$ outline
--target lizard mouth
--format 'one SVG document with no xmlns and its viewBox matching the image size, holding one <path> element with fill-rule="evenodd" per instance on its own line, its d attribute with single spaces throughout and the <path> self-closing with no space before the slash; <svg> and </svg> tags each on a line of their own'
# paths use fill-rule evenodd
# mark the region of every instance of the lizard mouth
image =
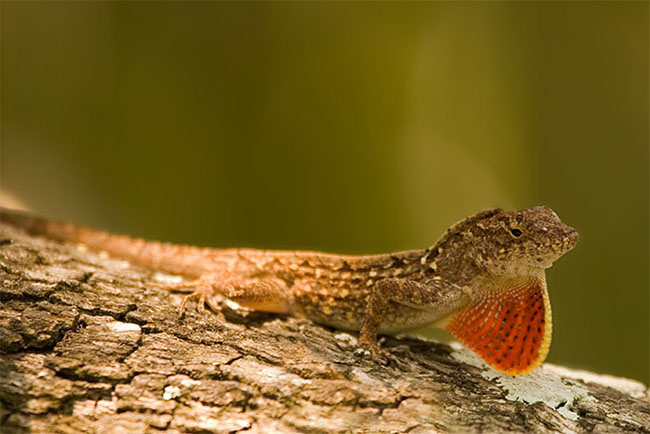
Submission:
<svg viewBox="0 0 650 434">
<path fill-rule="evenodd" d="M 542 258 L 538 258 L 534 261 L 532 261 L 528 263 L 529 267 L 536 270 L 545 270 L 552 267 L 554 261 L 552 260 Z"/>
</svg>

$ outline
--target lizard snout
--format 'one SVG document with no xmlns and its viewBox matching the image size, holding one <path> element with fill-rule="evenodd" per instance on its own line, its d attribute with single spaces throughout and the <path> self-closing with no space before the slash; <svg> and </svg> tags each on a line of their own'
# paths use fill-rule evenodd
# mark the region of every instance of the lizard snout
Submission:
<svg viewBox="0 0 650 434">
<path fill-rule="evenodd" d="M 563 239 L 569 250 L 575 247 L 579 241 L 579 235 L 577 231 L 573 228 L 569 226 L 566 226 L 565 233 Z"/>
</svg>

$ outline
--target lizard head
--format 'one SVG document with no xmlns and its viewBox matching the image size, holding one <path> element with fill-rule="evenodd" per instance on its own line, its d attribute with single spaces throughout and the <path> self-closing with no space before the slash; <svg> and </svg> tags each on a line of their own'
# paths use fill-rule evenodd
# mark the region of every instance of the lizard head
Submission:
<svg viewBox="0 0 650 434">
<path fill-rule="evenodd" d="M 475 243 L 475 257 L 476 265 L 492 274 L 501 275 L 521 275 L 531 268 L 536 269 L 545 269 L 550 267 L 553 262 L 575 247 L 579 238 L 576 230 L 562 222 L 556 214 L 548 207 L 539 206 L 534 208 L 512 211 L 494 210 L 482 218 L 478 218 L 469 230 Z"/>
<path fill-rule="evenodd" d="M 575 247 L 579 238 L 576 230 L 562 222 L 549 207 L 539 206 L 534 208 L 511 211 L 492 209 L 482 211 L 452 226 L 433 248 L 429 250 L 432 260 L 451 271 L 457 270 L 472 269 L 493 275 L 510 276 L 518 276 L 536 274 L 551 266 L 553 262 Z"/>
</svg>

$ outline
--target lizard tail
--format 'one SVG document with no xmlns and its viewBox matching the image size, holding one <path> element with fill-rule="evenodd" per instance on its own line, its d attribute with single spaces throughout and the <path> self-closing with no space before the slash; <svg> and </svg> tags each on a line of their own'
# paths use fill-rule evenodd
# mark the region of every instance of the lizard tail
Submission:
<svg viewBox="0 0 650 434">
<path fill-rule="evenodd" d="M 19 211 L 4 208 L 0 208 L 0 223 L 6 223 L 18 227 L 33 235 L 40 235 L 55 240 L 82 243 L 92 250 L 104 251 L 113 256 L 130 261 L 135 264 L 167 272 L 193 277 L 198 277 L 206 271 L 205 262 L 206 252 L 203 248 L 152 241 L 115 234 L 71 224 L 57 222 L 44 219 Z"/>
</svg>

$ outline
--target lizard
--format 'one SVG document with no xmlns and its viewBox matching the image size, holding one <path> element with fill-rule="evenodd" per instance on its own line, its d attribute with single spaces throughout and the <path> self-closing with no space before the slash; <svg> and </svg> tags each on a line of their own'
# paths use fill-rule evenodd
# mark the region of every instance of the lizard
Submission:
<svg viewBox="0 0 650 434">
<path fill-rule="evenodd" d="M 182 245 L 146 240 L 49 220 L 6 208 L 0 209 L 0 221 L 19 227 L 29 233 L 57 240 L 84 244 L 89 248 L 153 269 L 183 276 L 192 280 L 169 285 L 167 289 L 185 288 L 191 291 L 180 303 L 179 313 L 182 317 L 187 301 L 198 298 L 197 310 L 203 312 L 206 301 L 211 310 L 219 309 L 211 301 L 217 294 L 250 309 L 305 317 L 317 323 L 344 330 L 359 331 L 359 346 L 375 355 L 382 354 L 376 339 L 378 334 L 391 334 L 431 325 L 443 328 L 480 356 L 486 363 L 501 372 L 514 376 L 530 372 L 544 361 L 551 343 L 552 317 L 544 273 L 556 260 L 575 247 L 579 238 L 577 231 L 566 224 L 548 207 L 538 206 L 533 208 L 509 211 L 496 208 L 480 211 L 453 225 L 430 248 L 375 255 L 341 255 L 307 251 L 274 251 L 242 248 L 218 249 Z"/>
</svg>

